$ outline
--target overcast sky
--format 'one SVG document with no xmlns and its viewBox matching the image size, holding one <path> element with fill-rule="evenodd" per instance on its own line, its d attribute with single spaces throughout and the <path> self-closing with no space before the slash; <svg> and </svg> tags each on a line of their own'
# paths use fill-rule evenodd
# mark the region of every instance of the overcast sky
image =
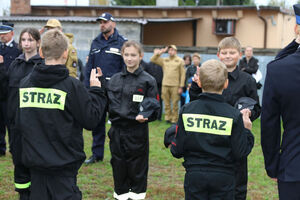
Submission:
<svg viewBox="0 0 300 200">
<path fill-rule="evenodd" d="M 31 0 L 31 5 L 73 5 L 88 6 L 89 4 L 89 0 Z M 10 4 L 10 0 L 0 0 L 0 16 L 4 15 L 3 14 L 3 10 L 5 9 L 9 11 Z M 258 5 L 267 5 L 269 1 L 270 0 L 255 0 L 255 3 Z M 286 3 L 288 7 L 291 6 L 297 2 L 297 0 L 285 0 Z"/>
</svg>

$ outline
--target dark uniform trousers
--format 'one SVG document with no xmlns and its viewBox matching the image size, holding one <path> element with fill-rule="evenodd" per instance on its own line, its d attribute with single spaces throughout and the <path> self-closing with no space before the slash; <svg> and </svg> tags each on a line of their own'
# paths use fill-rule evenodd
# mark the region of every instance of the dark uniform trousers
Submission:
<svg viewBox="0 0 300 200">
<path fill-rule="evenodd" d="M 92 130 L 93 141 L 92 146 L 92 152 L 94 157 L 99 160 L 103 160 L 104 156 L 104 148 L 106 133 L 105 125 L 106 119 L 106 113 L 105 111 L 98 125 L 95 129 Z"/>
<path fill-rule="evenodd" d="M 278 183 L 279 199 L 282 200 L 300 200 L 300 182 L 284 182 L 279 180 L 277 181 Z"/>
<path fill-rule="evenodd" d="M 237 162 L 236 167 L 237 165 L 235 174 L 236 178 L 235 199 L 236 200 L 246 200 L 247 194 L 247 187 L 248 175 L 247 158 L 242 158 L 241 160 Z"/>
<path fill-rule="evenodd" d="M 184 183 L 185 196 L 185 200 L 234 200 L 235 181 L 235 177 L 233 173 L 232 174 L 221 172 L 204 171 L 197 169 L 188 169 L 187 167 L 186 171 Z"/>
<path fill-rule="evenodd" d="M 14 166 L 14 175 L 15 189 L 20 195 L 20 200 L 25 200 L 29 199 L 30 188 L 31 182 L 31 177 L 29 169 L 23 165 L 22 160 L 22 140 L 20 132 L 18 132 L 13 126 L 9 126 L 9 137 L 11 138 L 10 143 L 11 152 L 13 160 Z"/>
<path fill-rule="evenodd" d="M 0 153 L 4 154 L 6 151 L 6 140 L 5 142 L 6 129 L 7 121 L 5 112 L 6 108 L 6 103 L 4 102 L 0 102 Z"/>
<path fill-rule="evenodd" d="M 78 187 L 77 186 L 77 180 L 76 176 L 71 177 L 65 176 L 56 176 L 52 174 L 47 174 L 47 175 L 34 170 L 31 170 L 32 187 L 30 196 L 30 200 L 81 200 L 82 198 L 82 194 Z"/>
<path fill-rule="evenodd" d="M 112 167 L 113 171 L 114 185 L 115 191 L 118 195 L 125 194 L 129 192 L 133 192 L 137 194 L 146 192 L 147 183 L 149 152 L 148 124 L 143 124 L 131 126 L 124 128 L 117 127 L 113 125 L 112 126 L 108 133 L 110 140 L 110 150 L 112 155 L 111 162 Z"/>
</svg>

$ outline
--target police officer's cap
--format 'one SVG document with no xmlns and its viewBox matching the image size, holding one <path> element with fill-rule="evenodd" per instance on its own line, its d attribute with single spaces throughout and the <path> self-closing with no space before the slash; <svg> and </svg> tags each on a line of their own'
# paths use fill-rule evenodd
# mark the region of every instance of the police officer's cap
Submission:
<svg viewBox="0 0 300 200">
<path fill-rule="evenodd" d="M 296 18 L 296 22 L 299 26 L 300 24 L 300 4 L 294 4 L 293 6 Z"/>
<path fill-rule="evenodd" d="M 154 98 L 148 97 L 144 99 L 140 104 L 140 110 L 139 115 L 143 115 L 144 118 L 148 118 L 152 116 L 154 112 L 155 113 L 159 113 L 157 112 L 160 108 L 160 105 L 158 100 Z"/>
<path fill-rule="evenodd" d="M 105 21 L 110 21 L 108 20 L 112 21 L 116 21 L 115 20 L 111 14 L 109 13 L 103 13 L 102 15 L 98 17 L 96 21 L 104 20 Z"/>
<path fill-rule="evenodd" d="M 4 21 L 3 19 L 2 24 L 0 24 L 0 34 L 3 34 L 8 33 L 12 31 L 13 31 L 14 24 L 7 21 Z"/>
</svg>

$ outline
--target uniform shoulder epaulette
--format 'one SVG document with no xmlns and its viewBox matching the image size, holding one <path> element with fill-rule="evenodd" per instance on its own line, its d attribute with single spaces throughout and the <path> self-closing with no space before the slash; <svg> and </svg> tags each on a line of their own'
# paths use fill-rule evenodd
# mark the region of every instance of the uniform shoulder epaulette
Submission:
<svg viewBox="0 0 300 200">
<path fill-rule="evenodd" d="M 123 36 L 124 35 L 119 35 L 119 37 L 123 40 L 127 41 L 129 39 Z"/>
</svg>

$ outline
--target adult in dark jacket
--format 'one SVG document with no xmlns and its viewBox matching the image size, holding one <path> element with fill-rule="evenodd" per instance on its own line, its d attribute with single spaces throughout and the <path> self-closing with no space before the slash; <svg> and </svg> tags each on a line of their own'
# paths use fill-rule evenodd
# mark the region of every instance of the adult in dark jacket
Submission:
<svg viewBox="0 0 300 200">
<path fill-rule="evenodd" d="M 7 72 L 4 66 L 0 70 L 0 74 L 2 74 L 0 80 L 0 96 L 4 97 L 7 103 L 8 130 L 10 141 L 10 151 L 12 155 L 14 166 L 14 179 L 16 191 L 18 191 L 20 195 L 20 199 L 29 199 L 30 183 L 30 173 L 28 168 L 24 166 L 21 160 L 21 133 L 16 128 L 16 121 L 15 123 L 16 114 L 19 103 L 19 86 L 21 79 L 31 73 L 33 69 L 36 64 L 42 63 L 42 59 L 37 52 L 40 44 L 40 34 L 38 30 L 33 28 L 26 28 L 21 31 L 20 37 L 20 47 L 23 49 L 24 53 L 22 54 L 13 61 L 9 68 Z"/>
<path fill-rule="evenodd" d="M 106 97 L 99 81 L 96 77 L 95 68 L 91 73 L 91 86 L 89 92 L 80 81 L 73 77 L 69 76 L 69 72 L 65 65 L 68 55 L 67 51 L 68 45 L 68 40 L 60 31 L 55 29 L 46 32 L 43 36 L 40 51 L 40 55 L 45 58 L 45 64 L 40 64 L 36 65 L 32 72 L 21 81 L 19 92 L 20 102 L 18 111 L 16 128 L 21 131 L 22 137 L 22 160 L 25 166 L 29 168 L 31 173 L 31 192 L 30 199 L 58 200 L 63 199 L 78 200 L 82 198 L 79 188 L 77 187 L 76 178 L 78 171 L 86 157 L 83 148 L 83 141 L 82 128 L 91 129 L 98 124 L 106 106 Z"/>
<path fill-rule="evenodd" d="M 86 87 L 89 87 L 89 80 L 91 69 L 98 67 L 100 67 L 102 71 L 104 77 L 108 80 L 116 73 L 121 71 L 124 66 L 123 60 L 121 56 L 121 48 L 123 44 L 127 39 L 120 35 L 115 27 L 116 27 L 115 19 L 113 17 L 110 13 L 104 13 L 96 19 L 100 24 L 101 33 L 93 40 L 88 58 L 88 62 L 85 69 L 85 83 Z M 103 159 L 104 154 L 105 132 L 105 126 L 106 114 L 105 112 L 99 124 L 92 132 L 93 137 L 92 152 L 92 156 L 84 163 L 88 164 L 104 160 Z"/>
<path fill-rule="evenodd" d="M 239 63 L 239 69 L 242 71 L 246 72 L 251 75 L 256 73 L 259 67 L 258 62 L 260 61 L 254 57 L 253 56 L 253 48 L 251 46 L 247 46 L 245 49 L 245 57 L 242 58 Z"/>
<path fill-rule="evenodd" d="M 162 67 L 152 62 L 146 63 L 143 59 L 140 64 L 140 65 L 143 69 L 143 70 L 147 72 L 155 78 L 157 85 L 158 92 L 159 96 L 160 107 L 161 107 L 158 117 L 158 120 L 161 120 L 162 112 L 162 103 L 161 94 L 162 84 L 163 72 Z"/>
<path fill-rule="evenodd" d="M 298 48 L 300 43 L 300 22 L 299 18 L 300 14 L 300 4 L 295 4 L 294 8 L 297 24 L 295 30 L 297 38 L 285 48 L 277 55 L 275 60 L 270 62 L 267 66 L 267 72 L 266 76 L 262 102 L 261 129 L 261 143 L 264 156 L 265 166 L 266 171 L 269 177 L 277 180 L 280 200 L 296 200 L 300 199 L 300 170 L 299 172 L 300 164 L 300 117 L 300 108 L 299 104 L 300 100 L 300 95 L 297 93 L 300 89 L 300 82 L 299 78 L 300 74 L 299 68 L 300 64 L 300 49 Z M 283 127 L 283 133 L 280 131 L 282 130 L 281 123 Z"/>
<path fill-rule="evenodd" d="M 10 23 L 4 20 L 0 26 L 0 42 L 1 40 L 0 47 L 0 65 L 5 67 L 3 68 L 7 71 L 10 65 L 16 57 L 18 57 L 22 52 L 19 48 L 17 43 L 13 40 L 14 32 L 13 30 L 14 24 Z M 0 102 L 0 156 L 4 156 L 6 152 L 6 143 L 5 138 L 6 132 L 6 128 L 8 124 L 7 120 L 6 109 L 7 108 L 6 101 L 2 102 Z M 0 98 L 4 98 L 2 97 L 0 96 Z"/>
</svg>

